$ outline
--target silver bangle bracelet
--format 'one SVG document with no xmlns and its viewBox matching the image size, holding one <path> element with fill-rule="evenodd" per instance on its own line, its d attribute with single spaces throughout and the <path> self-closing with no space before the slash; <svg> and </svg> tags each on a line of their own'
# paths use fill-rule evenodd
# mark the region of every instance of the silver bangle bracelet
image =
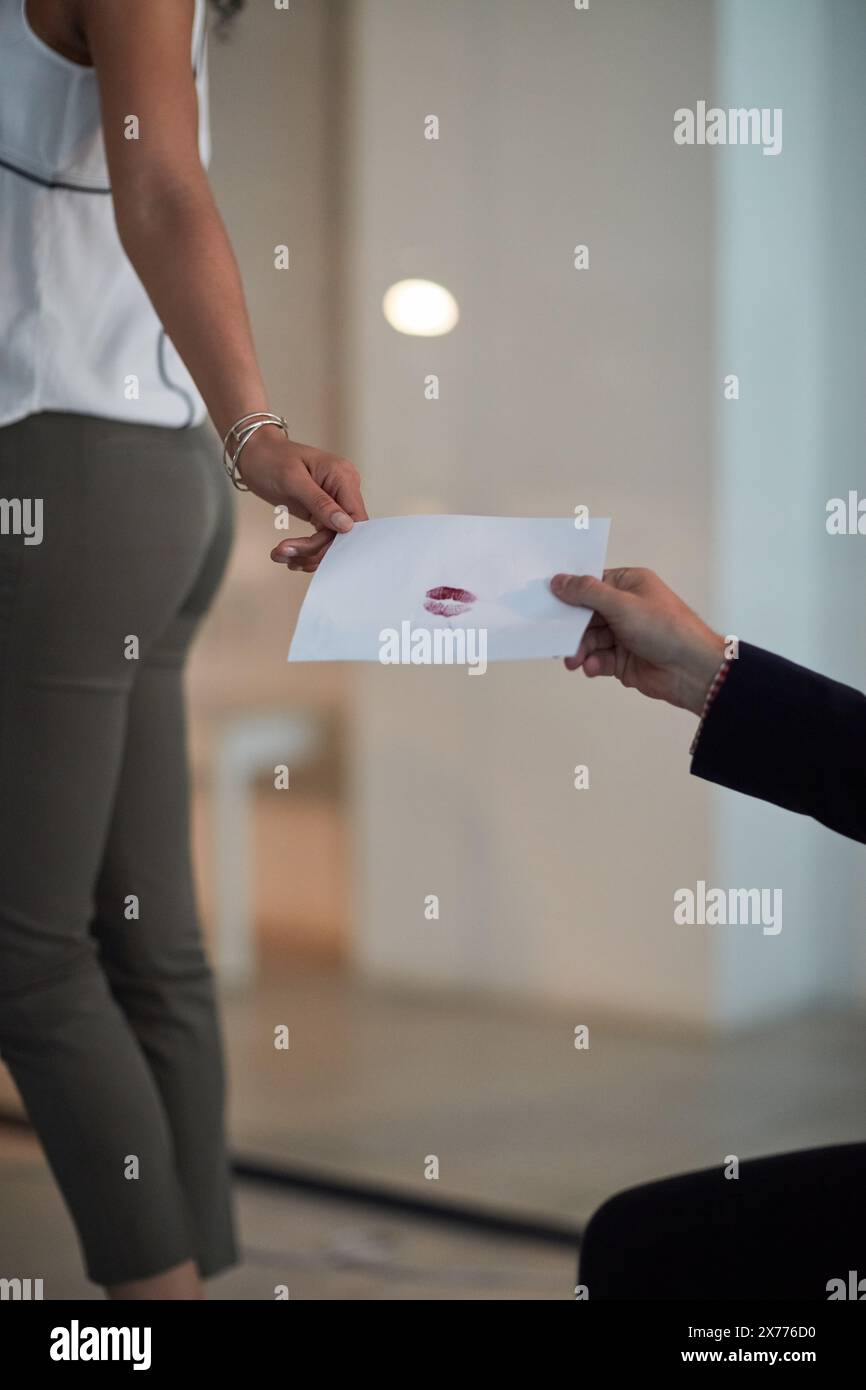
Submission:
<svg viewBox="0 0 866 1390">
<path fill-rule="evenodd" d="M 230 427 L 223 440 L 223 464 L 226 472 L 234 487 L 238 490 L 248 492 L 249 488 L 244 482 L 239 470 L 239 462 L 242 451 L 249 438 L 259 429 L 267 425 L 276 425 L 289 439 L 289 429 L 284 417 L 265 411 L 259 411 L 243 416 Z M 233 452 L 229 451 L 231 442 L 236 445 Z"/>
</svg>

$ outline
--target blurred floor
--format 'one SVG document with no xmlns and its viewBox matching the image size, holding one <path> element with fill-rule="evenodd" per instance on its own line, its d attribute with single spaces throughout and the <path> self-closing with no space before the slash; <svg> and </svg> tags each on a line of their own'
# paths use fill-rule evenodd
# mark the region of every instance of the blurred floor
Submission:
<svg viewBox="0 0 866 1390">
<path fill-rule="evenodd" d="M 325 1169 L 338 1175 L 387 1182 L 431 1200 L 445 1196 L 570 1223 L 584 1222 L 602 1199 L 623 1186 L 694 1167 L 722 1164 L 727 1154 L 747 1155 L 866 1138 L 866 1015 L 854 1012 L 817 1015 L 722 1039 L 654 1031 L 624 1022 L 597 1023 L 577 1000 L 573 1012 L 519 1008 L 466 997 L 414 994 L 365 986 L 350 974 L 282 966 L 270 961 L 255 994 L 226 1002 L 225 1011 L 232 1077 L 232 1130 L 238 1151 Z M 291 1049 L 277 1053 L 272 1030 L 282 1022 L 291 1029 Z M 574 1027 L 590 1023 L 590 1049 L 574 1050 Z M 423 1177 L 427 1154 L 439 1158 L 439 1181 Z"/>
<path fill-rule="evenodd" d="M 237 1154 L 317 1170 L 343 1180 L 386 1184 L 429 1202 L 448 1197 L 553 1223 L 581 1224 L 607 1195 L 627 1185 L 678 1171 L 790 1148 L 860 1139 L 866 1134 L 866 1018 L 858 1013 L 818 1015 L 722 1040 L 651 1032 L 623 1024 L 591 1024 L 589 1051 L 574 1050 L 573 1028 L 588 1017 L 577 1004 L 571 1017 L 460 997 L 420 996 L 364 985 L 350 975 L 270 960 L 256 991 L 223 1004 L 232 1083 L 231 1128 Z M 571 1296 L 575 1260 L 569 1248 L 542 1245 L 304 1194 L 241 1184 L 238 1197 L 246 1264 L 215 1283 L 214 1297 L 272 1298 L 274 1284 L 287 1283 L 293 1297 L 332 1299 L 558 1298 Z M 52 1297 L 85 1296 L 71 1228 L 31 1138 L 0 1128 L 0 1274 L 51 1278 Z M 284 1023 L 290 1028 L 290 1050 L 274 1049 L 274 1029 Z M 424 1179 L 429 1155 L 439 1158 L 439 1180 Z M 9 1109 L 10 1083 L 2 1077 L 0 1107 Z"/>
<path fill-rule="evenodd" d="M 577 1255 L 564 1248 L 464 1231 L 441 1223 L 390 1215 L 360 1206 L 237 1184 L 237 1207 L 244 1254 L 241 1265 L 208 1283 L 209 1298 L 224 1300 L 274 1300 L 276 1286 L 286 1286 L 292 1300 L 520 1300 L 572 1299 Z M 74 1233 L 33 1139 L 0 1127 L 0 1277 L 42 1278 L 45 1300 L 102 1298 L 102 1292 L 83 1277 Z"/>
</svg>

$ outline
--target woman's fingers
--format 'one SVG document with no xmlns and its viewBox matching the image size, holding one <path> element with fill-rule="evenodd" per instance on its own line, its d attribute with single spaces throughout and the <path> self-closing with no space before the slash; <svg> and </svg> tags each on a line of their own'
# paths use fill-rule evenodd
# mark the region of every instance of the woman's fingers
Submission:
<svg viewBox="0 0 866 1390">
<path fill-rule="evenodd" d="M 293 568 L 300 568 L 313 559 L 319 561 L 334 538 L 334 531 L 323 528 L 306 537 L 289 537 L 278 543 L 271 553 L 271 559 L 279 563 L 286 563 Z"/>
<path fill-rule="evenodd" d="M 362 496 L 360 478 L 354 468 L 347 467 L 346 471 L 339 481 L 334 492 L 335 498 L 354 521 L 364 521 L 369 519 Z"/>
<path fill-rule="evenodd" d="M 352 465 L 344 460 L 312 450 L 303 471 L 293 473 L 285 488 L 289 496 L 289 509 L 297 515 L 309 518 L 318 529 L 310 536 L 285 538 L 271 551 L 271 558 L 292 570 L 312 573 L 318 566 L 337 532 L 349 531 L 354 522 L 368 519 L 361 492 L 359 475 Z"/>
<path fill-rule="evenodd" d="M 338 506 L 341 510 L 337 515 L 347 516 L 353 521 L 362 521 L 368 518 L 361 491 L 361 483 L 358 471 L 349 460 L 314 449 L 304 449 L 304 461 L 314 484 L 333 500 L 331 506 Z M 339 531 L 347 530 L 351 527 L 341 523 L 335 525 L 332 514 L 326 510 L 319 515 L 310 507 L 312 519 L 320 525 L 325 524 Z"/>
<path fill-rule="evenodd" d="M 309 520 L 320 529 L 326 529 L 333 533 L 350 531 L 354 522 L 336 497 L 320 486 L 304 465 L 296 461 L 284 481 L 285 500 L 291 513 Z"/>
</svg>

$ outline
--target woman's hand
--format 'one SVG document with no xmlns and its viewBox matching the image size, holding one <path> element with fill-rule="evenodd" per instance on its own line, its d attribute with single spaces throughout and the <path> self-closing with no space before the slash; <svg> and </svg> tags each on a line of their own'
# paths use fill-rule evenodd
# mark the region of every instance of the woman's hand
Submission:
<svg viewBox="0 0 866 1390">
<path fill-rule="evenodd" d="M 583 667 L 586 676 L 614 676 L 625 686 L 700 715 L 708 690 L 725 654 L 725 639 L 713 631 L 650 570 L 629 568 L 606 570 L 602 581 L 590 576 L 556 575 L 551 582 L 552 593 L 568 604 L 590 608 L 594 614 L 575 655 L 564 660 L 569 671 Z"/>
<path fill-rule="evenodd" d="M 337 533 L 350 531 L 354 522 L 368 519 L 361 493 L 358 472 L 350 462 L 310 446 L 287 440 L 279 430 L 266 427 L 256 431 L 244 447 L 240 458 L 239 471 L 242 480 L 256 496 L 275 506 L 284 505 L 293 516 L 313 524 L 315 530 L 311 536 L 286 538 L 278 543 L 271 552 L 271 559 L 294 570 L 314 572 Z"/>
</svg>

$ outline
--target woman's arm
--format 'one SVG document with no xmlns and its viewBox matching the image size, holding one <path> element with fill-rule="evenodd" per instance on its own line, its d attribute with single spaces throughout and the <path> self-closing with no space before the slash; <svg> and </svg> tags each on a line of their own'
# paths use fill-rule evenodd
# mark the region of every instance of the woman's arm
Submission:
<svg viewBox="0 0 866 1390">
<path fill-rule="evenodd" d="M 257 360 L 238 267 L 198 152 L 198 109 L 190 56 L 194 0 L 158 0 L 118 4 L 116 0 L 79 0 L 81 21 L 99 83 L 105 144 L 119 235 L 163 325 L 197 385 L 220 435 L 246 413 L 270 409 Z M 289 561 L 292 568 L 315 569 L 335 532 L 351 529 L 351 521 L 366 518 L 357 473 L 349 462 L 287 439 L 270 426 L 255 432 L 244 449 L 241 468 L 244 481 L 256 495 L 273 504 L 285 503 L 293 514 L 318 528 L 312 537 L 282 542 L 271 554 L 280 559 L 290 546 L 296 553 Z M 138 139 L 127 139 L 129 116 L 137 117 Z"/>
<path fill-rule="evenodd" d="M 690 770 L 703 778 L 805 815 L 850 838 L 866 843 L 866 695 L 742 641 L 703 721 Z M 564 664 L 572 670 L 582 667 L 588 676 L 616 676 L 622 684 L 700 715 L 725 655 L 726 639 L 714 632 L 653 573 L 644 569 L 607 570 L 603 582 L 589 576 L 557 576 L 550 587 L 563 602 L 592 609 L 593 615 L 577 653 Z"/>
</svg>

